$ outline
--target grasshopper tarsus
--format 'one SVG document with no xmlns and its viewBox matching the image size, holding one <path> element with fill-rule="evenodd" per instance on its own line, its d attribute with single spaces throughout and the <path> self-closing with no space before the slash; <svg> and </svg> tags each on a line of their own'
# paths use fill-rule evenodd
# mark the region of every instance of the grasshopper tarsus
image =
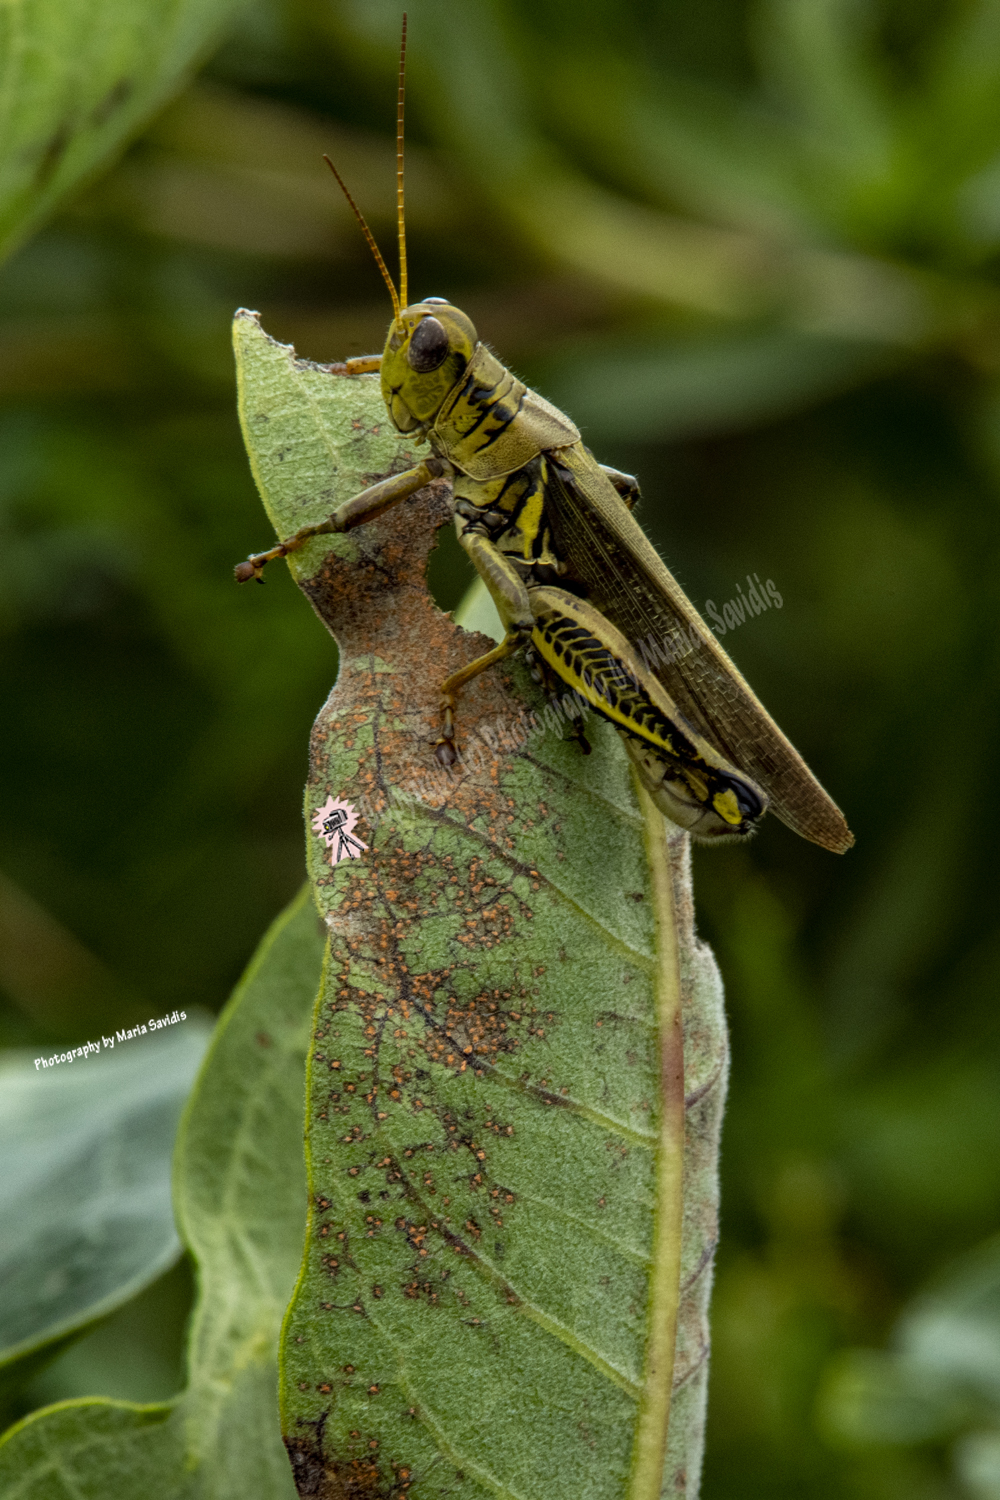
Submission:
<svg viewBox="0 0 1000 1500">
<path fill-rule="evenodd" d="M 582 719 L 574 719 L 573 726 L 568 736 L 569 741 L 576 741 L 581 751 L 584 755 L 588 755 L 592 753 L 592 748 L 585 734 L 582 723 Z"/>
<path fill-rule="evenodd" d="M 243 562 L 236 565 L 234 572 L 236 582 L 242 584 L 255 577 L 258 582 L 263 582 L 262 571 L 267 564 L 300 549 L 305 541 L 317 535 L 331 533 L 338 533 L 345 529 L 335 514 L 324 522 L 304 528 L 270 550 L 259 554 L 253 554 Z"/>
<path fill-rule="evenodd" d="M 639 484 L 634 476 L 626 474 L 607 465 L 598 465 L 623 501 L 629 511 L 633 510 L 641 497 Z"/>
<path fill-rule="evenodd" d="M 545 679 L 535 651 L 529 647 L 525 652 L 524 659 L 529 671 L 530 676 L 534 682 L 542 685 Z"/>
<path fill-rule="evenodd" d="M 234 567 L 234 579 L 240 585 L 254 579 L 259 584 L 264 584 L 263 568 L 270 559 L 270 554 L 253 555 Z"/>
<path fill-rule="evenodd" d="M 448 769 L 458 761 L 458 753 L 452 739 L 443 737 L 435 744 L 435 756 L 438 762 L 443 768 Z"/>
<path fill-rule="evenodd" d="M 292 549 L 283 545 L 265 553 L 252 555 L 234 568 L 234 576 L 237 583 L 242 584 L 254 579 L 259 583 L 263 583 L 263 570 L 268 562 L 285 555 L 287 551 Z"/>
<path fill-rule="evenodd" d="M 378 373 L 382 358 L 381 354 L 350 357 L 345 361 L 332 362 L 321 367 L 331 374 L 346 376 L 373 373 Z"/>
<path fill-rule="evenodd" d="M 447 695 L 441 701 L 442 733 L 435 745 L 435 756 L 439 764 L 447 770 L 458 760 L 458 754 L 454 740 L 454 725 L 453 700 Z"/>
</svg>

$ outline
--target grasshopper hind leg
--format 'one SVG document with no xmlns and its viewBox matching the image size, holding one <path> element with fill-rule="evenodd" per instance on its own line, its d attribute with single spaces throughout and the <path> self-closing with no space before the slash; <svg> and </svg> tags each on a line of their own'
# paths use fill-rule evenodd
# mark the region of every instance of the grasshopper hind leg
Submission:
<svg viewBox="0 0 1000 1500">
<path fill-rule="evenodd" d="M 687 830 L 695 840 L 716 843 L 746 839 L 755 832 L 768 804 L 758 787 L 746 777 L 730 775 L 721 795 L 727 799 L 729 816 L 723 824 L 716 815 L 718 805 L 708 808 L 692 790 L 690 779 L 678 775 L 676 764 L 636 737 L 620 730 L 620 738 L 639 779 L 660 811 L 674 824 Z"/>
<path fill-rule="evenodd" d="M 549 668 L 619 730 L 640 779 L 664 815 L 699 839 L 741 838 L 752 832 L 767 807 L 767 798 L 758 786 L 686 722 L 663 683 L 647 670 L 623 634 L 590 603 L 558 588 L 545 586 L 529 590 L 536 621 L 532 645 Z"/>
<path fill-rule="evenodd" d="M 564 712 L 570 720 L 569 728 L 563 738 L 568 741 L 575 741 L 584 755 L 590 755 L 592 748 L 583 727 L 583 715 L 570 705 L 569 700 L 565 701 L 560 693 L 561 680 L 551 669 L 549 665 L 532 645 L 526 649 L 525 658 L 534 680 L 541 685 L 547 696 L 549 702 L 556 710 Z"/>
</svg>

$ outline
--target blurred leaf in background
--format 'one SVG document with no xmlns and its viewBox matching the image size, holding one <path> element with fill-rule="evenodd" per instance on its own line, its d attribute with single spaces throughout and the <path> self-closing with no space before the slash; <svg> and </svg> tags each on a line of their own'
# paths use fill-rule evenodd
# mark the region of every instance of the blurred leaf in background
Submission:
<svg viewBox="0 0 1000 1500">
<path fill-rule="evenodd" d="M 963 1491 L 975 1500 L 993 1500 L 1000 1492 L 1000 1240 L 996 1236 L 954 1264 L 905 1309 L 895 1328 L 892 1351 L 848 1349 L 833 1358 L 820 1393 L 819 1418 L 833 1440 L 856 1448 L 901 1447 L 952 1439 L 952 1467 Z"/>
<path fill-rule="evenodd" d="M 174 93 L 197 60 L 216 42 L 236 9 L 235 0 L 124 0 L 112 7 L 97 0 L 8 0 L 0 14 L 0 55 L 3 59 L 3 81 L 0 108 L 4 146 L 0 169 L 0 245 L 7 253 L 28 235 L 79 181 L 89 176 Z"/>
<path fill-rule="evenodd" d="M 34 1058 L 8 1052 L 0 1058 L 0 1147 L 5 1165 L 0 1197 L 0 1260 L 5 1295 L 0 1314 L 0 1403 L 81 1331 L 132 1299 L 178 1260 L 182 1249 L 174 1225 L 170 1186 L 173 1145 L 180 1113 L 204 1053 L 211 1030 L 203 1017 L 185 1015 L 137 1046 L 100 1035 L 86 1048 Z"/>
<path fill-rule="evenodd" d="M 157 1343 L 157 1316 L 178 1332 L 176 1287 L 161 1281 L 57 1362 L 25 1396 L 55 1402 L 10 1428 L 0 1443 L 0 1491 L 11 1500 L 32 1500 L 46 1492 L 103 1500 L 109 1491 L 144 1500 L 243 1500 L 251 1491 L 257 1500 L 290 1500 L 295 1488 L 280 1434 L 277 1405 L 278 1338 L 282 1314 L 293 1287 L 302 1241 L 297 1219 L 306 1191 L 302 1151 L 302 1079 L 314 997 L 322 963 L 323 935 L 308 888 L 304 887 L 267 931 L 216 1027 L 177 1132 L 173 1182 L 178 1230 L 197 1269 L 198 1298 L 187 1331 L 186 1382 L 178 1360 L 162 1359 L 130 1359 L 144 1331 Z M 71 1400 L 74 1380 L 85 1383 L 89 1399 Z"/>
<path fill-rule="evenodd" d="M 947 1441 L 846 1447 L 816 1415 L 817 1392 L 838 1349 L 880 1346 L 908 1298 L 947 1260 L 994 1232 L 1000 1219 L 997 903 L 992 888 L 992 768 L 998 757 L 1000 506 L 1000 3 L 992 0 L 705 0 L 698 6 L 631 0 L 410 0 L 408 188 L 412 287 L 463 305 L 501 357 L 581 423 L 599 458 L 640 476 L 643 523 L 695 602 L 723 612 L 750 575 L 772 581 L 782 605 L 728 629 L 724 644 L 848 814 L 858 846 L 840 862 L 770 826 L 750 846 L 697 855 L 699 914 L 726 976 L 734 1042 L 705 1497 L 906 1500 L 964 1495 Z M 301 881 L 300 796 L 309 723 L 336 672 L 336 651 L 282 575 L 252 593 L 231 587 L 231 562 L 268 542 L 239 441 L 227 331 L 235 306 L 259 307 L 269 330 L 320 362 L 381 347 L 388 313 L 382 281 L 318 157 L 335 158 L 384 243 L 392 240 L 394 80 L 401 8 L 388 0 L 272 0 L 243 11 L 201 73 L 102 176 L 73 198 L 0 271 L 0 687 L 6 707 L 0 835 L 7 931 L 37 919 L 50 935 L 0 972 L 0 1038 L 14 1046 L 79 1039 L 82 1003 L 124 1016 L 132 1005 L 219 1004 L 261 931 Z M 445 536 L 429 572 L 441 604 L 455 605 L 469 577 Z"/>
</svg>

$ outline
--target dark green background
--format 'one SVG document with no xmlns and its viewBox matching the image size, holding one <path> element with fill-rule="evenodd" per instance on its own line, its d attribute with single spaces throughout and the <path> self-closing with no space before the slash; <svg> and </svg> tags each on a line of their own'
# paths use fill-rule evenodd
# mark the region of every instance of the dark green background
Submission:
<svg viewBox="0 0 1000 1500">
<path fill-rule="evenodd" d="M 577 418 L 600 459 L 639 474 L 643 523 L 697 605 L 729 600 L 751 572 L 774 580 L 784 603 L 733 634 L 734 658 L 848 815 L 858 846 L 841 859 L 802 843 L 773 819 L 751 846 L 696 854 L 699 921 L 724 969 L 732 1024 L 733 1082 L 726 1134 L 705 1497 L 957 1497 L 946 1449 L 851 1449 L 823 1421 L 823 1374 L 838 1348 L 883 1342 L 901 1305 L 937 1268 L 996 1228 L 1000 1206 L 995 858 L 1000 497 L 1000 14 L 996 5 L 785 0 L 775 4 L 412 0 L 409 103 L 411 291 L 461 304 L 503 359 Z M 203 73 L 127 153 L 0 271 L 0 612 L 3 721 L 0 1040 L 15 1047 L 73 1042 L 177 1005 L 219 1007 L 263 929 L 302 881 L 301 795 L 310 722 L 336 674 L 336 649 L 280 569 L 261 591 L 231 585 L 232 562 L 270 541 L 239 439 L 228 334 L 235 306 L 259 308 L 265 329 L 318 361 L 381 347 L 389 307 L 377 273 L 319 157 L 330 150 L 392 257 L 396 5 L 292 1 L 251 9 Z M 169 1393 L 185 1280 L 179 1273 L 94 1338 L 29 1399 L 89 1390 L 146 1398 Z M 452 607 L 469 579 L 447 538 L 431 564 L 438 602 Z"/>
</svg>

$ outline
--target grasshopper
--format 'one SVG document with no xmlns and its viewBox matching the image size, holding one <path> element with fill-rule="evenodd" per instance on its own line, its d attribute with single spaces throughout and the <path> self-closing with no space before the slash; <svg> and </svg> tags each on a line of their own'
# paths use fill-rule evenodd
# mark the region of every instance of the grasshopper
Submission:
<svg viewBox="0 0 1000 1500">
<path fill-rule="evenodd" d="M 702 841 L 748 836 L 769 808 L 795 832 L 833 852 L 844 852 L 855 842 L 842 814 L 766 711 L 653 548 L 632 513 L 640 492 L 636 480 L 596 462 L 571 419 L 517 379 L 480 340 L 471 321 L 459 308 L 436 296 L 408 305 L 403 186 L 403 115 L 406 33 L 404 16 L 397 112 L 397 211 L 400 269 L 398 293 L 374 238 L 333 163 L 326 159 L 361 226 L 391 295 L 394 315 L 382 354 L 351 359 L 331 370 L 348 375 L 379 372 L 387 412 L 396 429 L 431 450 L 421 464 L 376 483 L 343 504 L 323 523 L 305 527 L 267 552 L 255 554 L 236 568 L 237 581 L 260 580 L 263 567 L 319 534 L 342 533 L 375 517 L 437 478 L 450 479 L 457 536 L 493 599 L 506 634 L 501 643 L 448 677 L 441 686 L 442 731 L 435 753 L 445 767 L 456 762 L 455 715 L 457 693 L 471 678 L 526 647 L 542 680 L 564 685 L 617 728 L 640 779 L 664 815 Z"/>
</svg>

